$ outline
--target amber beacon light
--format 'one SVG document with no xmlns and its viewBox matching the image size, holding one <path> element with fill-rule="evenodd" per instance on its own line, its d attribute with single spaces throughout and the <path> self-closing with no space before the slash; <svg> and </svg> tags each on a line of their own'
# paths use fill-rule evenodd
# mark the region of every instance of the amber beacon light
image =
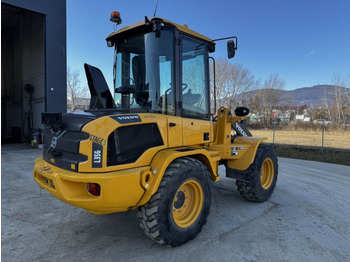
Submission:
<svg viewBox="0 0 350 262">
<path fill-rule="evenodd" d="M 118 25 L 122 23 L 122 20 L 119 12 L 115 11 L 114 10 L 111 14 L 110 21 L 116 23 Z"/>
</svg>

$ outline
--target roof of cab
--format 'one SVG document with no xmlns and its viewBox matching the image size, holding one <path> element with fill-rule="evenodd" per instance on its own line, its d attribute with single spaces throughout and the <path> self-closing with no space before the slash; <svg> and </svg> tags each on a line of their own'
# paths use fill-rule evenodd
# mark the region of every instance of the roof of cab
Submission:
<svg viewBox="0 0 350 262">
<path fill-rule="evenodd" d="M 154 17 L 152 18 L 150 18 L 149 21 L 151 21 L 155 19 L 160 20 L 162 20 L 164 23 L 172 25 L 182 32 L 196 37 L 209 42 L 214 42 L 213 40 L 188 28 L 187 24 L 182 26 L 173 22 L 162 18 Z M 125 27 L 124 27 L 115 32 L 110 33 L 106 39 L 107 41 L 112 38 L 118 35 L 119 34 L 135 28 L 140 27 L 146 24 L 146 22 L 145 21 L 141 21 Z"/>
</svg>

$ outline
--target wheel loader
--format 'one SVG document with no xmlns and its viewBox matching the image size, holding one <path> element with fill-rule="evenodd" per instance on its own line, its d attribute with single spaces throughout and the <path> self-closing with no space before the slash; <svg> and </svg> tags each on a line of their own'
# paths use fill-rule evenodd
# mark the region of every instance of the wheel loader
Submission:
<svg viewBox="0 0 350 262">
<path fill-rule="evenodd" d="M 84 65 L 91 97 L 89 109 L 79 113 L 42 113 L 42 122 L 45 126 L 43 137 L 44 149 L 41 157 L 35 160 L 33 175 L 37 184 L 62 201 L 95 214 L 107 214 L 137 209 L 138 222 L 145 234 L 158 243 L 173 247 L 183 244 L 195 238 L 207 221 L 211 199 L 211 183 L 219 180 L 218 165 L 225 165 L 226 176 L 235 179 L 240 195 L 250 201 L 263 202 L 271 196 L 276 184 L 278 172 L 277 158 L 273 149 L 262 142 L 265 138 L 253 137 L 243 122 L 249 111 L 246 107 L 237 107 L 233 113 L 226 108 L 210 105 L 211 98 L 216 102 L 215 87 L 210 88 L 210 60 L 217 41 L 211 39 L 192 30 L 186 25 L 180 25 L 158 17 L 146 18 L 142 21 L 112 32 L 106 39 L 108 47 L 114 47 L 114 85 L 111 92 L 100 69 L 87 64 Z M 230 37 L 227 46 L 228 58 L 233 57 L 237 48 L 237 37 Z M 121 23 L 120 14 L 114 11 L 110 20 L 117 24 Z M 216 114 L 210 111 L 214 106 Z"/>
</svg>

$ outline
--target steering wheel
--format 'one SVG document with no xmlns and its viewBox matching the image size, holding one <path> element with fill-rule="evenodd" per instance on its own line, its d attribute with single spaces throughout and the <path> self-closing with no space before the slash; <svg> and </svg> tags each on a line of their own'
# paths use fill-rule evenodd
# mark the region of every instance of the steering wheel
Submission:
<svg viewBox="0 0 350 262">
<path fill-rule="evenodd" d="M 182 87 L 182 91 L 186 90 L 188 86 L 186 83 L 182 83 L 183 89 Z M 170 88 L 166 90 L 165 93 L 166 94 L 172 89 Z M 171 86 L 171 83 L 170 84 Z"/>
</svg>

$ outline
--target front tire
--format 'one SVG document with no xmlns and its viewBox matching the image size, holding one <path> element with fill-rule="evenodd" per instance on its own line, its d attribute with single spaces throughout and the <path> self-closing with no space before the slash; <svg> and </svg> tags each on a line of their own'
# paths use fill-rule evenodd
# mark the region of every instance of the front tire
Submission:
<svg viewBox="0 0 350 262">
<path fill-rule="evenodd" d="M 236 182 L 237 188 L 241 196 L 246 199 L 250 201 L 257 202 L 261 202 L 265 201 L 270 198 L 275 188 L 277 180 L 278 174 L 278 161 L 277 156 L 273 148 L 265 144 L 260 144 L 257 150 L 256 155 L 254 161 L 246 171 L 244 172 L 249 181 L 237 180 Z"/>
<path fill-rule="evenodd" d="M 174 160 L 168 167 L 163 176 L 157 192 L 151 198 L 148 203 L 139 208 L 138 217 L 139 223 L 145 234 L 158 243 L 174 247 L 185 243 L 195 238 L 205 224 L 209 213 L 211 198 L 211 187 L 209 179 L 210 175 L 206 167 L 198 160 L 186 157 Z"/>
</svg>

